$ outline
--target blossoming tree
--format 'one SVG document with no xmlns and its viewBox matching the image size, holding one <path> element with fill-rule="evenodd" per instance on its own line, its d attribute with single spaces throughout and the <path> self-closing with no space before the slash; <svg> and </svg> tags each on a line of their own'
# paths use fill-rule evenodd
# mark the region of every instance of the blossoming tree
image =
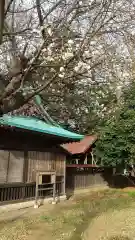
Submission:
<svg viewBox="0 0 135 240">
<path fill-rule="evenodd" d="M 108 52 L 113 46 L 111 38 L 118 36 L 121 38 L 120 33 L 125 30 L 124 23 L 126 20 L 127 26 L 131 18 L 130 10 L 121 22 L 119 14 L 124 12 L 126 6 L 132 8 L 128 1 L 124 1 L 124 6 L 122 1 L 106 1 L 85 0 L 81 1 L 77 0 L 70 0 L 44 1 L 38 0 L 32 1 L 19 1 L 13 0 L 6 3 L 4 7 L 4 22 L 1 26 L 2 41 L 0 47 L 1 54 L 0 57 L 1 65 L 0 86 L 0 112 L 3 114 L 18 108 L 30 100 L 35 95 L 43 92 L 50 88 L 55 92 L 56 85 L 60 86 L 72 84 L 82 84 L 82 86 L 96 84 L 103 81 L 107 82 L 105 71 L 110 70 L 109 78 L 112 73 L 109 64 L 116 54 L 111 51 L 111 55 L 112 59 L 109 58 Z M 103 76 L 99 78 L 98 76 L 101 71 Z M 119 45 L 115 38 L 115 44 Z M 115 62 L 113 68 L 115 74 Z M 132 20 L 132 26 L 134 24 Z"/>
</svg>

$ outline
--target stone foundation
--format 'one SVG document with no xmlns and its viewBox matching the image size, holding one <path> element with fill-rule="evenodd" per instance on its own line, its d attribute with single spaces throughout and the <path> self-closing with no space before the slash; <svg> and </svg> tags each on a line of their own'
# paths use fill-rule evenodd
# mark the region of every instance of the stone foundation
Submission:
<svg viewBox="0 0 135 240">
<path fill-rule="evenodd" d="M 13 203 L 0 206 L 0 212 L 8 211 L 8 212 L 10 211 L 17 210 L 25 208 L 33 207 L 34 209 L 35 200 L 31 200 L 33 201 L 28 201 L 16 203 Z M 50 203 L 51 204 L 53 200 L 52 198 L 46 198 L 44 199 L 39 199 L 38 202 L 38 207 L 39 207 L 44 204 L 46 203 Z M 60 198 L 56 198 L 56 202 L 63 201 L 67 199 L 66 195 L 64 195 L 62 196 L 58 197 Z"/>
</svg>

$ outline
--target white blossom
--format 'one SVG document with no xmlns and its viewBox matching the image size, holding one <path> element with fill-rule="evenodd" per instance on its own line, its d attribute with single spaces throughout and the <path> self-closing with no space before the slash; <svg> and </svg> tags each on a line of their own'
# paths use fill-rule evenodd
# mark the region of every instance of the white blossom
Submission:
<svg viewBox="0 0 135 240">
<path fill-rule="evenodd" d="M 84 63 L 81 61 L 79 61 L 78 64 L 79 67 L 82 67 Z"/>
<path fill-rule="evenodd" d="M 47 59 L 45 60 L 50 61 L 54 61 L 54 58 L 50 56 L 49 56 L 45 58 Z"/>
<path fill-rule="evenodd" d="M 90 70 L 91 66 L 90 68 L 90 65 L 86 64 L 85 67 L 87 70 Z"/>
<path fill-rule="evenodd" d="M 54 41 L 53 43 L 49 43 L 51 44 L 47 47 L 49 48 L 53 48 L 55 45 Z"/>
<path fill-rule="evenodd" d="M 94 52 L 93 50 L 93 55 L 98 55 L 99 54 L 99 50 L 95 50 Z"/>
<path fill-rule="evenodd" d="M 18 41 L 19 40 L 22 40 L 22 36 L 17 36 Z"/>
<path fill-rule="evenodd" d="M 64 72 L 65 68 L 64 70 L 64 67 L 60 67 L 60 72 Z"/>
<path fill-rule="evenodd" d="M 46 61 L 44 61 L 39 65 L 42 66 L 46 64 Z"/>
<path fill-rule="evenodd" d="M 88 50 L 83 52 L 85 53 L 84 54 L 83 53 L 84 57 L 89 57 L 90 56 L 90 52 Z"/>
<path fill-rule="evenodd" d="M 95 41 L 91 41 L 90 43 L 91 45 L 95 45 L 96 42 Z"/>
<path fill-rule="evenodd" d="M 92 75 L 91 70 L 88 70 L 88 74 L 91 81 L 91 79 Z"/>
<path fill-rule="evenodd" d="M 64 53 L 64 55 L 62 57 L 63 60 L 68 60 L 74 56 L 72 52 L 68 52 Z"/>
<path fill-rule="evenodd" d="M 80 7 L 83 3 L 82 1 L 79 1 L 79 2 Z"/>
<path fill-rule="evenodd" d="M 54 73 L 52 72 L 56 72 L 54 68 L 52 68 L 51 67 L 50 72 Z"/>
<path fill-rule="evenodd" d="M 25 96 L 28 94 L 25 92 L 23 92 L 22 95 Z"/>
<path fill-rule="evenodd" d="M 68 43 L 69 45 L 73 45 L 74 43 L 75 42 L 71 39 L 67 41 L 69 42 Z"/>
<path fill-rule="evenodd" d="M 48 56 L 51 56 L 52 55 L 52 51 L 48 46 L 47 50 L 48 52 Z"/>
<path fill-rule="evenodd" d="M 90 67 L 91 69 L 90 64 L 85 63 L 81 61 L 79 61 L 77 65 L 76 67 L 75 65 L 75 69 L 74 67 L 75 72 L 82 71 L 86 71 L 84 70 L 88 71 L 89 75 L 91 73 L 90 69 Z M 89 71 L 90 71 L 90 72 L 89 73 Z"/>
<path fill-rule="evenodd" d="M 79 71 L 79 67 L 77 66 L 76 65 L 74 69 L 76 73 L 77 72 Z"/>
<path fill-rule="evenodd" d="M 35 59 L 34 57 L 30 59 L 29 63 L 32 64 Z"/>
<path fill-rule="evenodd" d="M 46 52 L 47 50 L 48 49 L 44 48 L 43 47 L 42 52 Z"/>
<path fill-rule="evenodd" d="M 69 52 L 73 52 L 73 50 L 71 46 L 69 46 L 67 50 Z"/>
<path fill-rule="evenodd" d="M 32 29 L 32 32 L 35 33 L 40 34 L 40 30 L 38 29 Z"/>
<path fill-rule="evenodd" d="M 94 0 L 89 0 L 89 5 L 91 5 L 93 1 Z"/>
<path fill-rule="evenodd" d="M 49 27 L 47 30 L 47 31 L 50 37 L 51 35 L 52 37 L 52 29 Z"/>
<path fill-rule="evenodd" d="M 76 65 L 74 69 L 76 73 L 77 72 L 81 69 L 82 65 L 83 67 L 83 62 L 79 61 L 77 65 L 77 67 Z"/>
<path fill-rule="evenodd" d="M 76 50 L 78 50 L 80 46 L 80 44 L 76 44 Z"/>
<path fill-rule="evenodd" d="M 60 78 L 64 78 L 65 74 L 63 73 L 58 75 Z"/>
</svg>

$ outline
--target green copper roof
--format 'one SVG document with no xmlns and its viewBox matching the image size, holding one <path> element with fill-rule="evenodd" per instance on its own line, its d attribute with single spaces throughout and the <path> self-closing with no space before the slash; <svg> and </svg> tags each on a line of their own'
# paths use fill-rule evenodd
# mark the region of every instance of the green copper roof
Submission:
<svg viewBox="0 0 135 240">
<path fill-rule="evenodd" d="M 3 117 L 0 117 L 0 125 L 4 125 L 11 126 L 23 129 L 34 131 L 51 135 L 53 135 L 66 138 L 73 140 L 79 140 L 83 138 L 85 136 L 77 134 L 73 132 L 68 131 L 64 129 L 61 127 L 51 126 L 53 125 L 48 124 L 43 121 L 33 117 L 15 116 L 4 115 Z"/>
</svg>

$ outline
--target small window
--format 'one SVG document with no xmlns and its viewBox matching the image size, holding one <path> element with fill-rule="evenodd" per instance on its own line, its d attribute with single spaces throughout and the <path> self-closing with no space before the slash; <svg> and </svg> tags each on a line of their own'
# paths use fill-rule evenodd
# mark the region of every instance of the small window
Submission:
<svg viewBox="0 0 135 240">
<path fill-rule="evenodd" d="M 51 183 L 51 175 L 42 175 L 42 183 Z"/>
</svg>

